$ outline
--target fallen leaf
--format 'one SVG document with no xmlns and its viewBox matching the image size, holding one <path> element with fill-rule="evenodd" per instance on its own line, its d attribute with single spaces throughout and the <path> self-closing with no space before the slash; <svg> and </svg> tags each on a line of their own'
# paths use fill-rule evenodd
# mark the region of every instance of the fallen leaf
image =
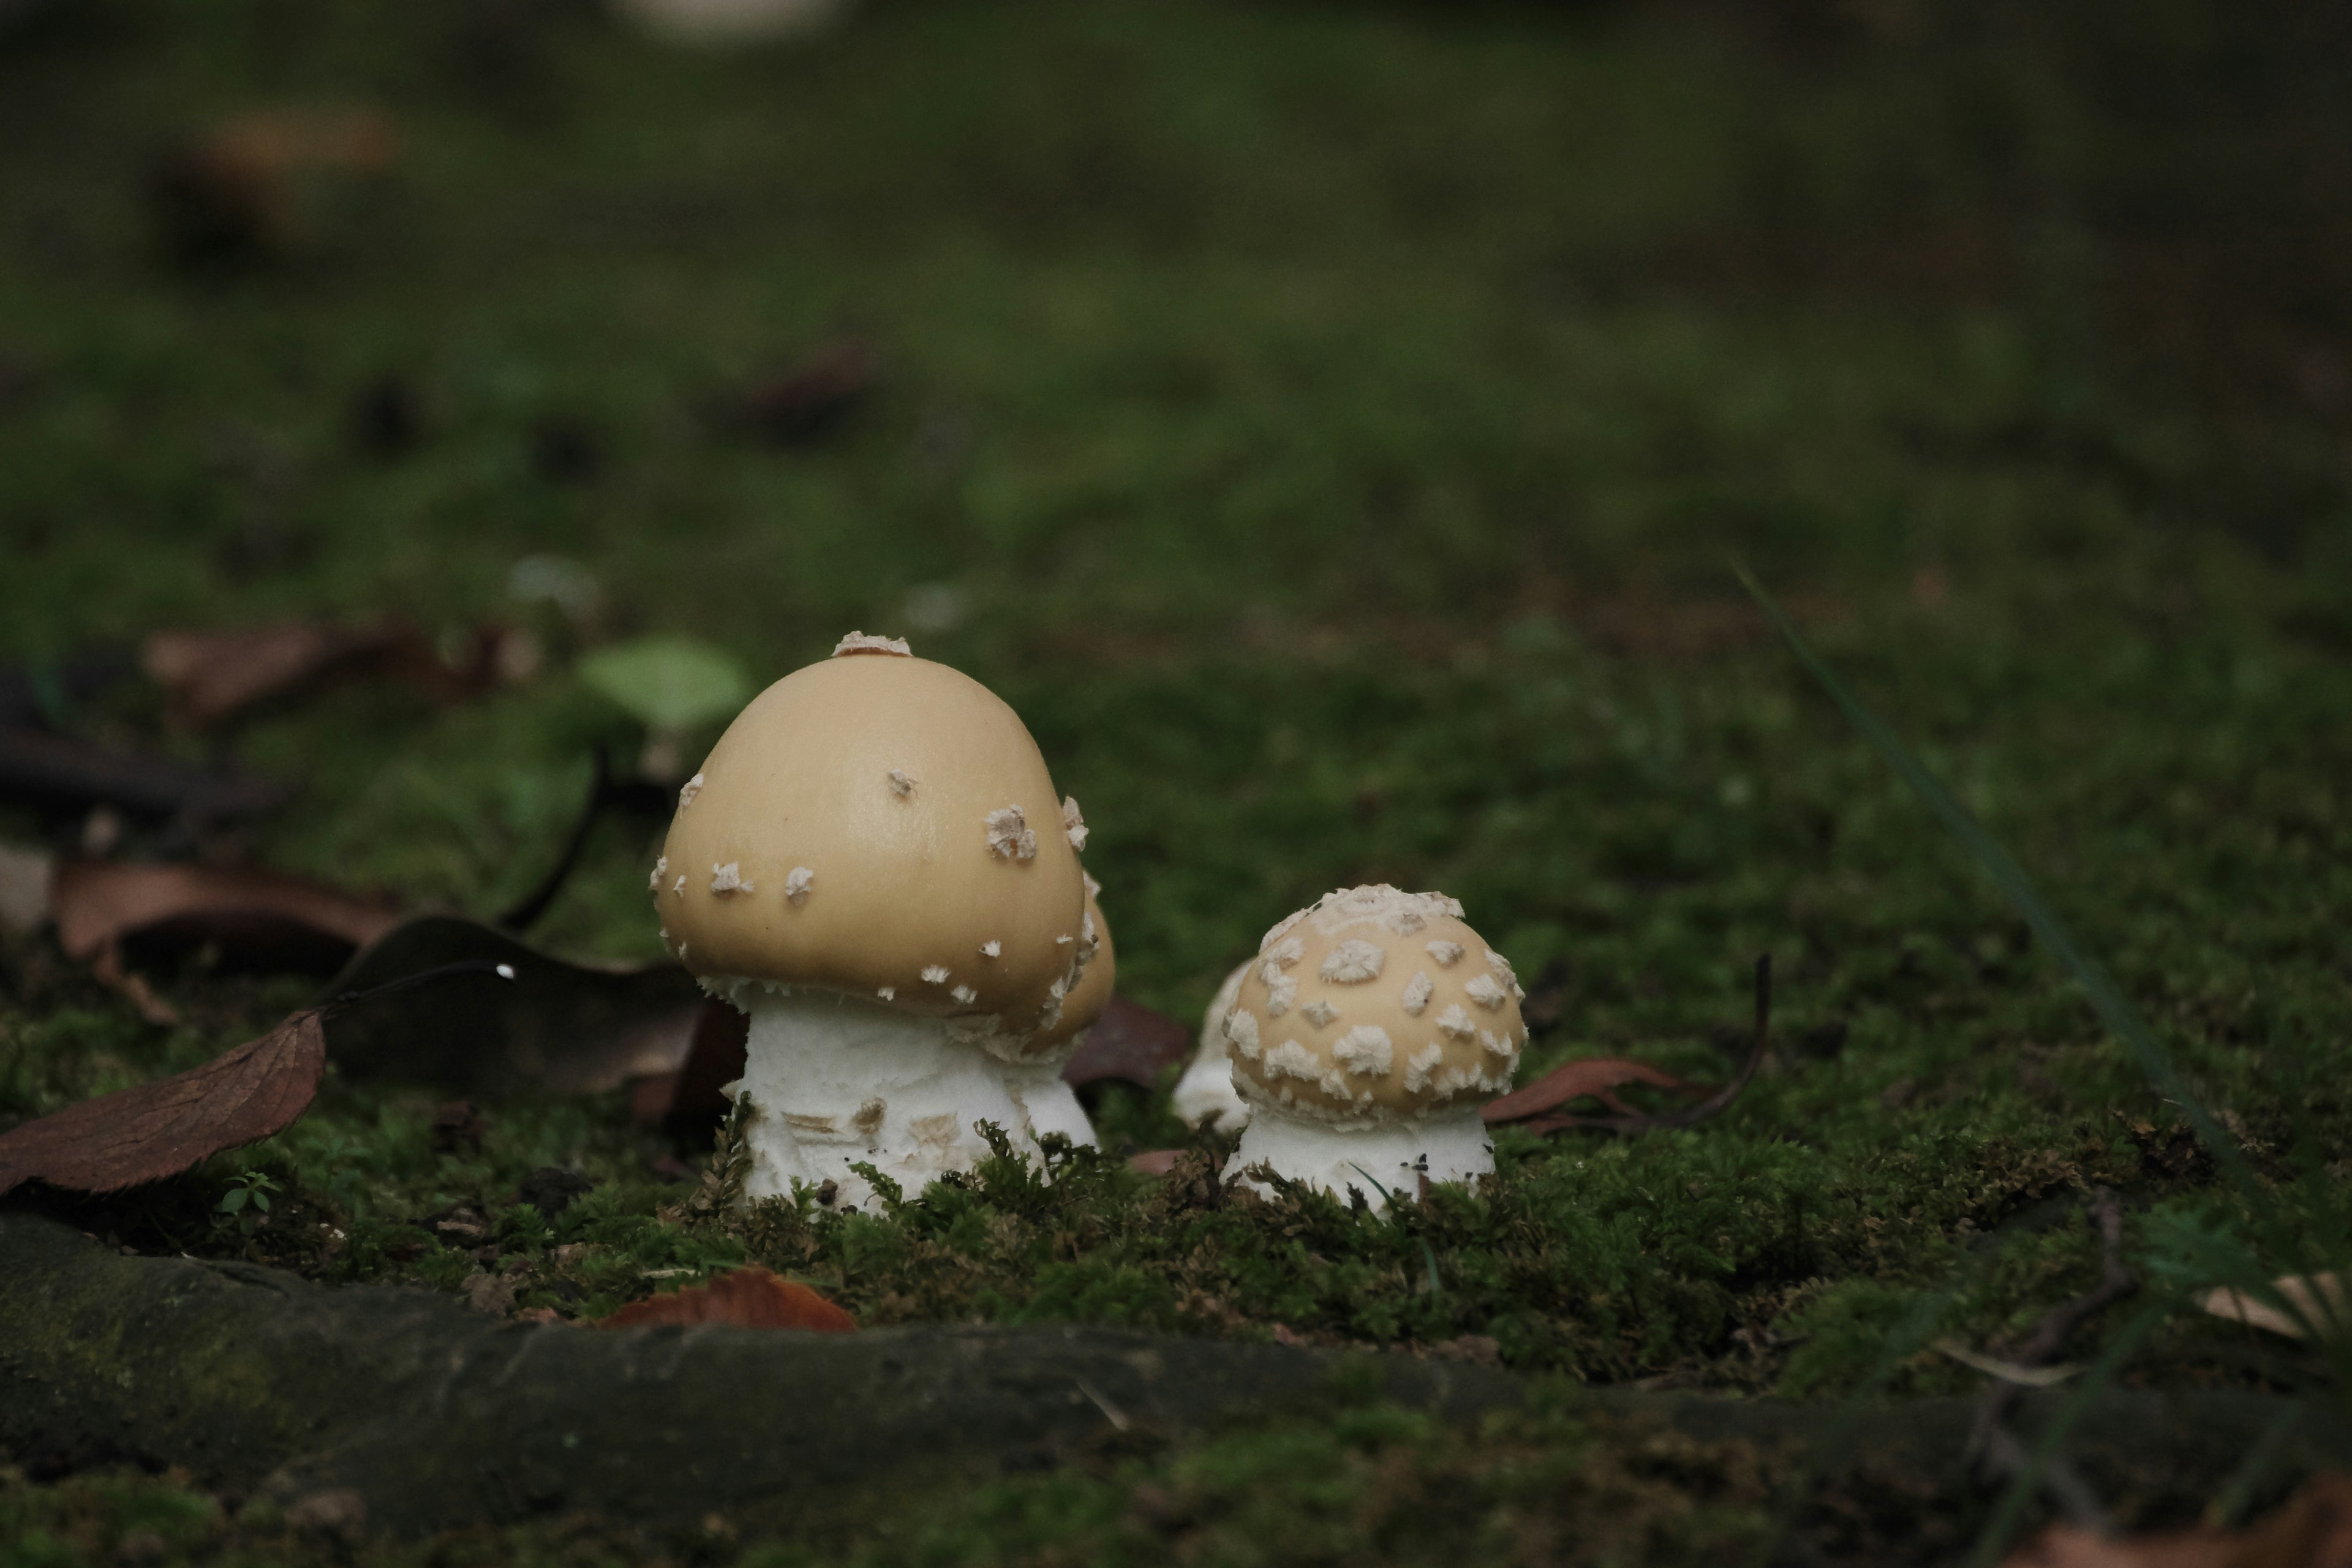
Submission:
<svg viewBox="0 0 2352 1568">
<path fill-rule="evenodd" d="M 283 786 L 246 773 L 203 769 L 150 753 L 113 747 L 21 726 L 0 730 L 0 799 L 46 809 L 76 812 L 108 805 L 142 816 L 211 823 L 254 816 L 274 808 L 285 798 Z"/>
<path fill-rule="evenodd" d="M 2083 1370 L 2079 1363 L 2061 1363 L 2053 1365 L 2029 1365 L 1978 1352 L 1955 1340 L 1938 1339 L 1933 1347 L 1948 1358 L 2011 1384 L 2025 1387 L 2047 1387 L 2070 1378 Z"/>
<path fill-rule="evenodd" d="M 1059 1076 L 1074 1088 L 1107 1079 L 1119 1079 L 1152 1089 L 1167 1068 L 1192 1056 L 1193 1046 L 1191 1030 L 1174 1020 L 1114 994 L 1097 1021 L 1089 1026 Z"/>
<path fill-rule="evenodd" d="M 400 923 L 359 953 L 328 988 L 331 997 L 367 990 L 458 963 L 507 966 L 512 976 L 502 984 L 476 982 L 414 986 L 337 1013 L 328 1025 L 328 1040 L 339 1070 L 350 1078 L 397 1080 L 480 1100 L 530 1087 L 566 1094 L 601 1094 L 641 1079 L 678 1073 L 687 1063 L 708 1002 L 691 975 L 675 965 L 600 968 L 558 960 L 488 926 L 453 917 L 426 915 Z"/>
<path fill-rule="evenodd" d="M 333 682 L 365 678 L 400 680 L 439 700 L 457 700 L 486 689 L 499 680 L 503 628 L 478 630 L 460 663 L 446 663 L 420 631 L 396 624 L 358 628 L 312 623 L 290 624 L 219 632 L 165 631 L 151 635 L 141 648 L 142 669 L 165 692 L 173 721 L 190 728 L 214 724 L 269 700 L 307 693 Z"/>
<path fill-rule="evenodd" d="M 2347 1279 L 2343 1274 L 2329 1273 L 2311 1276 L 2285 1276 L 2272 1281 L 2272 1287 L 2305 1317 L 2324 1325 L 2352 1325 L 2352 1298 L 2347 1298 Z M 2306 1338 L 2306 1327 L 2292 1313 L 2240 1289 L 2222 1288 L 2207 1292 L 2198 1302 L 2203 1310 L 2212 1315 L 2294 1339 Z"/>
<path fill-rule="evenodd" d="M 1130 1169 L 1149 1176 L 1164 1177 L 1171 1173 L 1185 1151 L 1179 1149 L 1164 1149 L 1142 1152 L 1130 1155 L 1127 1162 Z"/>
<path fill-rule="evenodd" d="M 383 177 L 398 156 L 397 133 L 385 115 L 363 109 L 277 109 L 249 112 L 223 121 L 156 168 L 150 189 L 164 237 L 177 258 L 187 263 L 210 263 L 312 248 L 342 226 L 356 195 Z"/>
<path fill-rule="evenodd" d="M 1697 1097 L 1711 1091 L 1644 1064 L 1623 1058 L 1596 1058 L 1569 1061 L 1533 1083 L 1485 1105 L 1481 1115 L 1486 1125 L 1498 1125 L 1528 1120 L 1577 1098 L 1590 1095 L 1622 1116 L 1641 1114 L 1612 1092 L 1621 1086 L 1635 1082 Z"/>
<path fill-rule="evenodd" d="M 2240 1531 L 2206 1527 L 2184 1531 L 2115 1538 L 2069 1525 L 2052 1526 L 2019 1547 L 2005 1561 L 2002 1568 L 2352 1568 L 2352 1476 L 2332 1471 L 2313 1477 L 2285 1505 L 2260 1523 Z"/>
<path fill-rule="evenodd" d="M 879 376 L 879 360 L 871 343 L 859 337 L 845 335 L 807 358 L 754 383 L 716 411 L 721 424 L 733 425 L 779 445 L 791 446 L 811 441 L 835 426 L 872 391 Z"/>
<path fill-rule="evenodd" d="M 1516 1123 L 1539 1134 L 1577 1128 L 1631 1133 L 1688 1126 L 1711 1117 L 1731 1102 L 1753 1078 L 1769 1044 L 1770 962 L 1769 953 L 1759 955 L 1754 967 L 1754 1013 L 1749 1048 L 1733 1078 L 1712 1092 L 1645 1065 L 1615 1058 L 1589 1058 L 1565 1064 L 1537 1082 L 1482 1107 L 1482 1118 L 1487 1125 Z M 1705 1099 L 1681 1110 L 1642 1113 L 1612 1095 L 1617 1085 L 1640 1082 Z M 1598 1099 L 1614 1113 L 1603 1116 L 1578 1114 L 1557 1109 L 1581 1094 Z"/>
<path fill-rule="evenodd" d="M 0 1136 L 0 1194 L 35 1179 L 51 1186 L 89 1193 L 112 1192 L 183 1173 L 216 1153 L 270 1136 L 291 1123 L 312 1100 L 325 1064 L 325 1040 L 319 1009 L 296 1012 L 271 1032 L 189 1071 L 89 1100 L 25 1123 Z"/>
<path fill-rule="evenodd" d="M 760 1267 L 747 1267 L 716 1277 L 706 1284 L 631 1303 L 596 1323 L 599 1328 L 618 1329 L 651 1324 L 725 1324 L 742 1328 L 798 1330 L 820 1332 L 852 1332 L 859 1327 L 854 1316 L 806 1286 L 785 1280 Z"/>
<path fill-rule="evenodd" d="M 399 924 L 403 915 L 388 898 L 361 894 L 257 868 L 216 868 L 201 865 L 120 863 L 68 859 L 56 866 L 49 903 L 62 949 L 76 961 L 152 962 L 211 944 L 227 967 L 326 973 L 349 962 L 354 952 Z"/>
</svg>

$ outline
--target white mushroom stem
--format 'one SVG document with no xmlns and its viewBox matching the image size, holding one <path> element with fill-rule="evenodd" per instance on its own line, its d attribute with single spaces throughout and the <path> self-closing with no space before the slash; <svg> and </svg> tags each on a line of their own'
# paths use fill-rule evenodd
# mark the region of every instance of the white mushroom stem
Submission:
<svg viewBox="0 0 2352 1568">
<path fill-rule="evenodd" d="M 1003 1128 L 1021 1152 L 1038 1157 L 1022 1109 L 1006 1089 L 1002 1065 L 977 1047 L 950 1038 L 944 1022 L 818 988 L 782 990 L 745 984 L 735 1000 L 750 1015 L 746 1066 L 740 1094 L 751 1102 L 746 1137 L 752 1162 L 744 1190 L 749 1198 L 790 1194 L 794 1180 L 814 1186 L 835 1183 L 835 1206 L 872 1206 L 873 1186 L 850 1166 L 869 1162 L 912 1198 L 941 1173 L 970 1169 L 990 1152 L 975 1125 L 985 1120 Z"/>
<path fill-rule="evenodd" d="M 1097 1143 L 1091 1123 L 1073 1088 L 1061 1078 L 1062 1058 L 1046 1061 L 1025 1061 L 1001 1066 L 1005 1090 L 1025 1113 L 1027 1126 L 1034 1137 L 1055 1131 L 1068 1138 L 1075 1146 L 1094 1147 Z"/>
<path fill-rule="evenodd" d="M 1225 1170 L 1236 1175 L 1261 1163 L 1280 1175 L 1344 1198 L 1350 1187 L 1360 1191 L 1376 1212 L 1388 1205 L 1381 1188 L 1409 1202 L 1418 1200 L 1422 1177 L 1433 1184 L 1461 1182 L 1495 1172 L 1494 1152 L 1475 1104 L 1429 1116 L 1357 1128 L 1302 1121 L 1258 1106 Z M 1260 1192 L 1268 1190 L 1264 1183 L 1250 1182 Z"/>
</svg>

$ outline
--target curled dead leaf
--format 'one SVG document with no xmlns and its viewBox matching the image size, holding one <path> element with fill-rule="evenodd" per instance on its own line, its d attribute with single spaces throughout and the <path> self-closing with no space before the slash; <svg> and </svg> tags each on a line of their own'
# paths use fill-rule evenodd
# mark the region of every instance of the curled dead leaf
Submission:
<svg viewBox="0 0 2352 1568">
<path fill-rule="evenodd" d="M 706 1284 L 634 1302 L 597 1322 L 596 1327 L 615 1329 L 654 1324 L 724 1324 L 744 1328 L 796 1330 L 821 1332 L 853 1332 L 859 1327 L 854 1316 L 808 1287 L 781 1279 L 760 1267 L 746 1267 L 714 1278 Z"/>
<path fill-rule="evenodd" d="M 1580 1097 L 1592 1097 L 1622 1117 L 1641 1114 L 1613 1092 L 1618 1087 L 1638 1083 L 1691 1096 L 1705 1095 L 1709 1090 L 1645 1064 L 1623 1058 L 1591 1058 L 1568 1062 L 1530 1084 L 1484 1106 L 1481 1117 L 1488 1126 L 1528 1121 Z"/>
<path fill-rule="evenodd" d="M 2240 1531 L 2208 1528 L 2116 1539 L 2072 1525 L 2054 1525 L 2025 1542 L 2006 1559 L 2002 1568 L 2352 1568 L 2352 1475 L 2331 1471 L 2312 1478 L 2284 1506 L 2260 1523 Z"/>
<path fill-rule="evenodd" d="M 0 799 L 49 810 L 77 811 L 102 805 L 148 818 L 184 817 L 200 824 L 252 816 L 274 808 L 285 796 L 281 785 L 247 774 L 199 768 L 164 757 L 55 734 L 27 725 L 0 728 Z"/>
<path fill-rule="evenodd" d="M 309 1009 L 292 1015 L 271 1032 L 188 1071 L 84 1101 L 16 1127 L 0 1137 L 0 1194 L 29 1181 L 86 1193 L 113 1192 L 183 1173 L 219 1152 L 271 1136 L 294 1121 L 313 1099 L 325 1064 L 325 1042 L 320 1010 Z"/>
<path fill-rule="evenodd" d="M 51 909 L 60 944 L 68 956 L 88 963 L 111 948 L 134 962 L 170 956 L 210 943 L 230 967 L 329 973 L 401 921 L 401 911 L 387 897 L 358 893 L 257 868 L 76 860 L 59 862 L 51 879 Z"/>
<path fill-rule="evenodd" d="M 1565 1064 L 1535 1083 L 1487 1104 L 1480 1112 L 1486 1125 L 1519 1124 L 1539 1134 L 1576 1128 L 1636 1132 L 1692 1125 L 1717 1113 L 1738 1095 L 1758 1070 L 1769 1042 L 1770 958 L 1760 954 L 1754 967 L 1754 1023 L 1748 1052 L 1732 1079 L 1712 1091 L 1643 1064 L 1618 1058 L 1588 1058 Z M 1614 1095 L 1616 1087 L 1639 1082 L 1703 1100 L 1682 1110 L 1642 1113 Z M 1558 1109 L 1580 1095 L 1597 1098 L 1613 1112 L 1606 1116 L 1581 1115 Z"/>
<path fill-rule="evenodd" d="M 499 678 L 504 632 L 495 627 L 480 630 L 458 663 L 446 662 L 420 631 L 398 624 L 357 627 L 304 622 L 217 632 L 163 631 L 151 635 L 141 647 L 141 668 L 165 692 L 173 722 L 194 728 L 215 723 L 268 700 L 299 694 L 341 680 L 370 678 L 400 680 L 439 700 L 457 700 L 488 689 Z"/>
<path fill-rule="evenodd" d="M 2296 1310 L 2292 1312 L 2245 1291 L 2227 1288 L 2212 1289 L 2200 1298 L 2198 1305 L 2210 1314 L 2290 1338 L 2307 1338 L 2306 1320 L 2322 1327 L 2352 1325 L 2352 1294 L 2346 1276 L 2338 1272 L 2310 1276 L 2285 1276 L 2273 1280 L 2271 1287 Z"/>
</svg>

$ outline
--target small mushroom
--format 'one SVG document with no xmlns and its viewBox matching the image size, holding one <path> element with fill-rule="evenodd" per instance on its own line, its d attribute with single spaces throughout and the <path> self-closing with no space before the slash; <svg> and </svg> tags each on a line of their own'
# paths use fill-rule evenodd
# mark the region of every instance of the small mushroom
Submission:
<svg viewBox="0 0 2352 1568">
<path fill-rule="evenodd" d="M 1006 1089 L 1005 1069 L 1061 1020 L 1076 945 L 1056 942 L 1087 924 L 1087 894 L 1076 854 L 1059 833 L 1036 838 L 1028 857 L 994 855 L 980 825 L 1004 806 L 1050 815 L 1060 800 L 1032 737 L 1008 705 L 965 675 L 908 654 L 893 639 L 852 636 L 835 656 L 778 681 L 744 709 L 709 755 L 661 849 L 667 867 L 712 868 L 709 876 L 664 882 L 655 902 L 681 962 L 751 1017 L 740 1099 L 749 1103 L 750 1198 L 834 1183 L 839 1204 L 869 1203 L 870 1184 L 849 1166 L 869 1161 L 911 1193 L 942 1173 L 969 1169 L 989 1151 L 974 1124 L 989 1121 L 1024 1142 L 1030 1119 Z M 886 784 L 895 769 L 921 786 L 903 793 Z"/>
<path fill-rule="evenodd" d="M 1422 1182 L 1463 1182 L 1494 1171 L 1493 1153 L 1478 1113 L 1486 1099 L 1508 1089 L 1526 1035 L 1508 964 L 1463 921 L 1460 905 L 1441 893 L 1412 894 L 1380 884 L 1336 891 L 1277 925 L 1238 974 L 1220 1024 L 1234 1089 L 1252 1108 L 1248 1126 L 1227 1168 L 1238 1174 L 1263 1163 L 1277 1174 L 1342 1196 L 1352 1187 L 1378 1208 L 1393 1194 L 1414 1197 Z"/>
</svg>

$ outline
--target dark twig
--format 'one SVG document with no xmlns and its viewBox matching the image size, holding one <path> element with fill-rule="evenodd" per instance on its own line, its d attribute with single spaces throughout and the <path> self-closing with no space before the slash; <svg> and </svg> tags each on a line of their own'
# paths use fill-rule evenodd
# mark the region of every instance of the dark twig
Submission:
<svg viewBox="0 0 2352 1568">
<path fill-rule="evenodd" d="M 1759 1067 L 1769 1045 L 1771 983 L 1770 954 L 1759 955 L 1754 967 L 1754 1026 L 1748 1051 L 1734 1077 L 1708 1098 L 1685 1109 L 1663 1112 L 1599 1116 L 1554 1111 L 1524 1123 L 1530 1131 L 1546 1133 L 1571 1128 L 1586 1128 L 1631 1133 L 1689 1126 L 1706 1121 L 1727 1107 L 1749 1083 Z"/>
<path fill-rule="evenodd" d="M 613 781 L 608 753 L 601 743 L 593 749 L 593 774 L 588 795 L 571 829 L 554 865 L 541 880 L 526 897 L 495 918 L 495 925 L 518 934 L 526 931 L 541 918 L 563 889 L 577 867 L 593 826 L 613 797 Z"/>
<path fill-rule="evenodd" d="M 2046 1311 L 2013 1360 L 2021 1367 L 2044 1367 L 2056 1360 L 2070 1334 L 2106 1308 L 2136 1293 L 2139 1285 L 2124 1262 L 2122 1209 L 2113 1194 L 2103 1188 L 2095 1191 L 2094 1212 L 2102 1237 L 2102 1277 L 2091 1290 Z M 2015 1382 L 1996 1381 L 1980 1405 L 1970 1445 L 1985 1471 L 2015 1478 L 2032 1464 L 2030 1453 L 2005 1424 L 2024 1392 Z M 2045 1467 L 2039 1482 L 2065 1513 L 2082 1528 L 2104 1531 L 2106 1519 L 2087 1485 L 2063 1460 L 2053 1458 Z"/>
</svg>

